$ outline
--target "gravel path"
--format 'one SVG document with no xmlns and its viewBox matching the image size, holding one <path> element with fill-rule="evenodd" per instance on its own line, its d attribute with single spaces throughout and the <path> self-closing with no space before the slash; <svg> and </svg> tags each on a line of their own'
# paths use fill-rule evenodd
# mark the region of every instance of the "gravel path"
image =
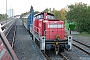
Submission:
<svg viewBox="0 0 90 60">
<path fill-rule="evenodd" d="M 42 55 L 38 50 L 39 50 L 35 45 L 35 44 L 31 39 L 29 35 L 22 24 L 20 20 L 17 20 L 16 24 L 17 26 L 16 37 L 14 46 L 14 50 L 19 59 L 20 60 L 45 60 L 45 59 Z"/>
</svg>

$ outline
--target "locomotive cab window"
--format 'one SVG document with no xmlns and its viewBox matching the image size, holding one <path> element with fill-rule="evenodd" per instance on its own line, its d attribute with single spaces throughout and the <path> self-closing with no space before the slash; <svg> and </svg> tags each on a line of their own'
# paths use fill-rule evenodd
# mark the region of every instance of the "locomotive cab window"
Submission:
<svg viewBox="0 0 90 60">
<path fill-rule="evenodd" d="M 41 15 L 37 15 L 36 18 L 37 19 L 43 19 L 43 14 L 39 14 Z"/>
<path fill-rule="evenodd" d="M 47 15 L 47 19 L 55 19 L 53 15 Z"/>
</svg>

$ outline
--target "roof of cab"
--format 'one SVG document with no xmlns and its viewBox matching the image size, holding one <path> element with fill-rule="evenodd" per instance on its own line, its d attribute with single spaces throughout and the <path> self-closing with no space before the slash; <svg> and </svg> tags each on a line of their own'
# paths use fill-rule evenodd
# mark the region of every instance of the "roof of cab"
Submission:
<svg viewBox="0 0 90 60">
<path fill-rule="evenodd" d="M 35 16 L 46 13 L 50 15 L 51 15 L 55 16 L 53 14 L 45 12 L 40 12 L 42 13 L 38 13 L 33 16 Z"/>
</svg>

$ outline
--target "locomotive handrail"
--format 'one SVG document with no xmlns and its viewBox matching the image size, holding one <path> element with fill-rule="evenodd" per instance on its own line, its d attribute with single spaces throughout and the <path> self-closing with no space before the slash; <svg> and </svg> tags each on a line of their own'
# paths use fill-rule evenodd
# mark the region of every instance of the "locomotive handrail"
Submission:
<svg viewBox="0 0 90 60">
<path fill-rule="evenodd" d="M 39 34 L 39 37 L 40 37 L 40 28 L 37 27 L 35 25 L 34 28 L 36 28 L 34 31 Z M 38 31 L 35 31 L 37 29 Z M 38 32 L 39 31 L 39 32 Z"/>
</svg>

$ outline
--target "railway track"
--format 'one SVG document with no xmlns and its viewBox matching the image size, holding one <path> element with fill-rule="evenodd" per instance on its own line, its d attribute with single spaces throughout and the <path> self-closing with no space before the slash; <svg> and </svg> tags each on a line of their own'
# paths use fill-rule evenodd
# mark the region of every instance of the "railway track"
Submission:
<svg viewBox="0 0 90 60">
<path fill-rule="evenodd" d="M 89 55 L 90 55 L 90 46 L 87 45 L 75 40 L 73 40 L 73 44 L 72 45 L 84 52 Z"/>
<path fill-rule="evenodd" d="M 70 51 L 66 51 L 59 54 L 62 56 L 63 60 L 80 60 L 80 59 L 74 52 Z"/>
<path fill-rule="evenodd" d="M 59 54 L 62 56 L 63 60 L 70 60 L 62 53 Z"/>
<path fill-rule="evenodd" d="M 55 53 L 50 51 L 49 52 L 45 51 L 47 52 L 43 51 L 42 52 L 44 56 L 45 56 L 47 60 L 76 60 L 74 59 L 79 60 L 79 58 L 75 56 L 71 51 L 70 54 L 68 50 L 67 52 L 69 53 L 64 52 L 66 53 L 60 53 L 59 55 L 55 55 Z M 37 45 L 39 46 L 38 43 Z M 68 57 L 68 55 L 69 55 L 69 56 Z"/>
<path fill-rule="evenodd" d="M 90 46 L 87 45 L 81 42 L 74 39 L 72 40 L 83 45 L 89 48 L 90 48 Z"/>
<path fill-rule="evenodd" d="M 12 48 L 15 47 L 13 45 L 15 41 L 16 29 L 16 25 L 13 25 L 11 28 L 11 29 L 7 35 L 8 36 L 6 36 Z"/>
<path fill-rule="evenodd" d="M 15 20 L 9 20 L 11 21 L 7 21 L 7 23 L 3 22 L 0 23 L 0 30 L 4 33 L 8 40 L 12 48 L 14 43 L 16 31 L 16 24 Z"/>
<path fill-rule="evenodd" d="M 71 51 L 67 51 L 60 53 L 58 54 L 60 55 L 56 55 L 54 52 L 50 51 L 45 51 L 47 52 L 42 51 L 43 55 L 45 56 L 47 60 L 80 60 L 79 57 L 78 57 Z"/>
<path fill-rule="evenodd" d="M 55 55 L 54 53 L 50 51 L 51 52 L 46 52 L 42 51 L 42 52 L 46 58 L 48 60 L 70 60 L 62 53 L 58 54 L 60 55 Z"/>
<path fill-rule="evenodd" d="M 42 52 L 44 56 L 45 56 L 47 60 L 51 60 L 51 59 L 43 50 Z"/>
<path fill-rule="evenodd" d="M 7 22 L 8 23 L 0 24 L 0 44 L 2 45 L 0 46 L 0 60 L 18 60 L 18 57 L 16 55 L 13 49 L 12 49 L 12 47 L 10 46 L 10 41 L 7 38 L 9 36 L 9 37 L 13 37 L 15 35 L 15 32 L 13 33 L 13 36 L 11 31 L 13 30 L 14 31 L 15 28 L 14 28 L 14 25 L 13 25 L 15 21 L 10 21 L 9 23 Z M 14 40 L 14 38 L 11 39 L 11 40 Z M 11 33 L 11 34 L 10 34 Z"/>
</svg>

